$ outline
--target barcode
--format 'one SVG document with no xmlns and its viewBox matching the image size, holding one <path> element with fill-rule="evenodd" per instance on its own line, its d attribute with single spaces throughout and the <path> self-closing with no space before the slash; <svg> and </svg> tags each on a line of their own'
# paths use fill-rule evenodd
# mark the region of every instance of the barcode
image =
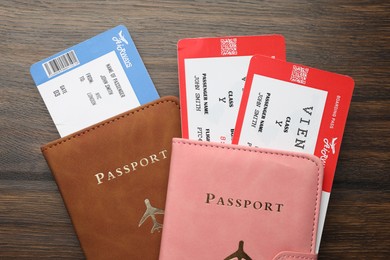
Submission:
<svg viewBox="0 0 390 260">
<path fill-rule="evenodd" d="M 66 70 L 79 64 L 79 61 L 74 51 L 75 50 L 72 50 L 66 53 L 47 62 L 43 63 L 44 70 L 45 70 L 47 75 L 49 78 L 57 74 Z"/>
<path fill-rule="evenodd" d="M 296 82 L 302 84 L 306 84 L 306 81 L 309 70 L 309 68 L 304 68 L 299 66 L 293 65 L 293 67 L 292 72 L 290 77 L 290 81 Z"/>
<path fill-rule="evenodd" d="M 228 39 L 220 39 L 221 50 L 221 54 L 222 56 L 229 55 L 237 55 L 237 38 L 232 38 Z"/>
</svg>

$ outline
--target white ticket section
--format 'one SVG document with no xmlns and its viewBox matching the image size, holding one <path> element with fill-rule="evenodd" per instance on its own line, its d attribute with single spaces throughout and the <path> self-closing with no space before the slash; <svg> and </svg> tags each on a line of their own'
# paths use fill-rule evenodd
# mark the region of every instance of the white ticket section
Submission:
<svg viewBox="0 0 390 260">
<path fill-rule="evenodd" d="M 62 137 L 68 135 L 106 119 L 141 105 L 115 52 L 113 51 L 102 56 L 42 84 L 37 87 L 61 136 Z"/>
<path fill-rule="evenodd" d="M 253 80 L 245 113 L 239 141 L 240 145 L 286 150 L 314 154 L 316 144 L 326 100 L 327 96 L 327 91 L 320 90 L 296 84 L 255 74 Z"/>
<path fill-rule="evenodd" d="M 189 139 L 227 143 L 231 143 L 232 138 L 246 76 L 251 56 L 225 57 L 203 58 L 185 59 L 186 98 L 187 102 L 187 110 Z"/>
<path fill-rule="evenodd" d="M 320 212 L 319 217 L 317 234 L 316 247 L 316 253 L 318 254 L 320 246 L 321 239 L 323 231 L 327 209 L 330 197 L 330 193 L 325 191 L 322 191 L 321 199 Z"/>
</svg>

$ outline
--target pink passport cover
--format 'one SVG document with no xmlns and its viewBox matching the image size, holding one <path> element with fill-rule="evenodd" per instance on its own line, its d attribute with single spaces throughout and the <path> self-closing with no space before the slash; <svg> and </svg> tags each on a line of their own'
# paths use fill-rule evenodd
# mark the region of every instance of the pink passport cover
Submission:
<svg viewBox="0 0 390 260">
<path fill-rule="evenodd" d="M 322 165 L 318 158 L 312 155 L 215 143 L 194 141 L 175 138 L 173 142 L 168 190 L 160 255 L 161 260 L 191 259 L 316 259 L 315 250 L 317 228 L 323 173 Z"/>
</svg>

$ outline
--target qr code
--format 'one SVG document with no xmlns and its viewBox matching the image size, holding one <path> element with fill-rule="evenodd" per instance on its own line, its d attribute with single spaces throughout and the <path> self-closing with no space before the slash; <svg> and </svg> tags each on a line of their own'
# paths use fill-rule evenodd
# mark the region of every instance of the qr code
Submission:
<svg viewBox="0 0 390 260">
<path fill-rule="evenodd" d="M 231 38 L 229 39 L 222 39 L 220 40 L 221 46 L 221 55 L 225 56 L 226 55 L 237 55 L 237 38 Z"/>
<path fill-rule="evenodd" d="M 290 79 L 290 81 L 295 82 L 302 84 L 306 84 L 306 81 L 309 70 L 309 68 L 304 68 L 299 66 L 293 65 L 293 68 L 292 73 Z"/>
</svg>

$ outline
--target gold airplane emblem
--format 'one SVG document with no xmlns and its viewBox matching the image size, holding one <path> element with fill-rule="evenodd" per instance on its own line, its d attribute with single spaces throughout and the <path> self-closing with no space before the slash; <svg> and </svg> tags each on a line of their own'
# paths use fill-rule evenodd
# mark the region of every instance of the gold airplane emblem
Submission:
<svg viewBox="0 0 390 260">
<path fill-rule="evenodd" d="M 144 214 L 139 223 L 139 227 L 143 224 L 148 217 L 152 217 L 151 218 L 153 222 L 153 226 L 151 230 L 151 234 L 152 233 L 157 230 L 159 233 L 163 226 L 163 225 L 157 222 L 155 215 L 156 214 L 164 214 L 164 210 L 152 207 L 149 200 L 147 199 L 145 199 L 146 210 Z"/>
<path fill-rule="evenodd" d="M 240 240 L 238 250 L 224 259 L 225 260 L 229 260 L 237 258 L 239 260 L 252 260 L 252 258 L 247 255 L 244 251 L 243 248 L 244 242 Z"/>
</svg>

